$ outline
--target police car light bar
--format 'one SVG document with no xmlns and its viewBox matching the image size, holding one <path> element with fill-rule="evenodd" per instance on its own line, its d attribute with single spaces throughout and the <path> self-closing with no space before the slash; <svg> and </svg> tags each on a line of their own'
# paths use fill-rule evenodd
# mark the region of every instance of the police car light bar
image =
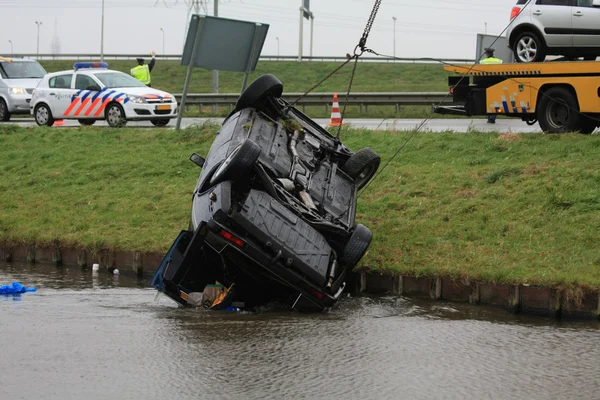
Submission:
<svg viewBox="0 0 600 400">
<path fill-rule="evenodd" d="M 74 70 L 89 68 L 108 68 L 108 63 L 104 62 L 78 62 L 73 65 Z"/>
</svg>

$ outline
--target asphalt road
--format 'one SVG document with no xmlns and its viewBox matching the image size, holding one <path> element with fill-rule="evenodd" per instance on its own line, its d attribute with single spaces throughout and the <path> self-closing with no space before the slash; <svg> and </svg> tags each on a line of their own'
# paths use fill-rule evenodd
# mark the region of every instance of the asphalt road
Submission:
<svg viewBox="0 0 600 400">
<path fill-rule="evenodd" d="M 531 126 L 520 120 L 516 119 L 498 119 L 495 124 L 488 124 L 485 119 L 431 119 L 421 127 L 421 131 L 439 132 L 448 130 L 463 133 L 472 130 L 488 132 L 486 131 L 512 132 L 518 133 L 541 132 L 538 124 Z M 412 130 L 424 123 L 422 119 L 347 119 L 343 121 L 355 127 L 373 130 Z M 209 120 L 213 120 L 217 123 L 221 123 L 223 119 L 215 118 L 184 118 L 182 121 L 182 127 L 187 127 L 196 124 L 201 124 Z M 36 125 L 34 120 L 30 118 L 13 118 L 9 123 L 27 127 L 31 127 Z M 135 122 L 130 121 L 126 126 L 133 127 L 143 127 L 154 128 L 149 121 Z M 65 120 L 61 127 L 73 127 L 80 126 L 76 120 Z M 314 119 L 319 125 L 325 126 L 329 123 L 329 119 Z M 106 122 L 100 120 L 94 126 L 107 126 Z M 172 120 L 167 127 L 174 128 L 176 120 Z"/>
</svg>

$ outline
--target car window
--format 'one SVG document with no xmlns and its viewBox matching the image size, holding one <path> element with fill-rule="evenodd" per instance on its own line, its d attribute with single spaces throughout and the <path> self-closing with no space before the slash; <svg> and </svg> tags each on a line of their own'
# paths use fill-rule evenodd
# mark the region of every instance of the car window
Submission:
<svg viewBox="0 0 600 400">
<path fill-rule="evenodd" d="M 137 87 L 143 87 L 147 86 L 131 76 L 121 72 L 115 71 L 109 72 L 103 72 L 95 73 L 96 78 L 97 78 L 108 88 L 114 88 Z"/>
<path fill-rule="evenodd" d="M 577 6 L 580 7 L 592 7 L 593 5 L 593 0 L 577 0 Z"/>
<path fill-rule="evenodd" d="M 517 2 L 517 6 L 518 5 L 526 4 L 529 0 L 518 0 Z"/>
<path fill-rule="evenodd" d="M 38 78 L 43 78 L 46 72 L 40 64 L 36 62 L 32 61 L 14 61 L 9 63 L 2 63 L 2 68 L 4 71 L 3 77 L 7 79 L 15 79 Z"/>
<path fill-rule="evenodd" d="M 58 75 L 53 77 L 49 79 L 49 87 L 52 88 L 56 88 L 67 89 L 71 88 L 72 76 L 72 74 L 64 74 L 62 75 Z"/>
<path fill-rule="evenodd" d="M 546 5 L 565 6 L 571 6 L 573 1 L 569 0 L 539 0 L 535 3 L 541 5 Z"/>
<path fill-rule="evenodd" d="M 89 76 L 82 74 L 77 74 L 76 79 L 75 85 L 75 89 L 81 90 L 85 90 L 90 86 L 99 86 L 95 80 L 94 80 Z"/>
</svg>

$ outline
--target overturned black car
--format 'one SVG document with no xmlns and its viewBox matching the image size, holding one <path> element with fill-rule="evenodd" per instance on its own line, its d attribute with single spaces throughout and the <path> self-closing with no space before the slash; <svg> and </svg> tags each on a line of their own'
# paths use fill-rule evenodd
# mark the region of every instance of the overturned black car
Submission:
<svg viewBox="0 0 600 400">
<path fill-rule="evenodd" d="M 281 302 L 298 311 L 321 311 L 334 305 L 344 290 L 346 274 L 360 261 L 370 245 L 373 233 L 363 225 L 355 223 L 357 192 L 368 183 L 379 167 L 380 158 L 370 147 L 353 152 L 333 136 L 282 98 L 283 86 L 274 75 L 262 75 L 243 92 L 231 114 L 225 119 L 205 159 L 195 153 L 189 158 L 202 168 L 193 196 L 189 229 L 181 232 L 164 258 L 152 281 L 154 287 L 182 305 L 202 305 L 207 308 L 222 309 L 233 305 L 245 309 L 251 309 L 269 302 Z M 216 284 L 224 287 L 223 293 L 217 298 L 199 295 Z"/>
</svg>

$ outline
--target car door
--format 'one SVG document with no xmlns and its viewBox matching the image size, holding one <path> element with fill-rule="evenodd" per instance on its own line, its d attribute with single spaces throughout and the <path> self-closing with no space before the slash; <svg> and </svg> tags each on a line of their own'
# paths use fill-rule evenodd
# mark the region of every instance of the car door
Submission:
<svg viewBox="0 0 600 400">
<path fill-rule="evenodd" d="M 100 88 L 100 84 L 89 74 L 81 72 L 77 72 L 75 75 L 74 86 L 74 92 L 72 102 L 67 109 L 66 112 L 70 117 L 79 119 L 88 118 L 92 116 L 91 112 L 94 105 L 92 101 L 93 96 L 99 92 L 96 90 L 91 90 L 93 87 Z"/>
<path fill-rule="evenodd" d="M 573 43 L 572 26 L 572 20 L 571 16 L 573 0 L 537 0 L 535 4 L 532 4 L 531 17 L 535 25 L 543 27 L 543 31 L 547 47 L 572 47 Z"/>
<path fill-rule="evenodd" d="M 600 5 L 593 7 L 594 0 L 576 0 L 576 4 L 573 8 L 572 12 L 573 40 L 575 47 L 600 47 Z"/>
<path fill-rule="evenodd" d="M 72 83 L 73 73 L 65 73 L 49 78 L 46 98 L 48 102 L 48 104 L 55 119 L 61 119 L 64 115 L 71 102 L 72 97 L 76 91 L 72 87 Z"/>
</svg>

